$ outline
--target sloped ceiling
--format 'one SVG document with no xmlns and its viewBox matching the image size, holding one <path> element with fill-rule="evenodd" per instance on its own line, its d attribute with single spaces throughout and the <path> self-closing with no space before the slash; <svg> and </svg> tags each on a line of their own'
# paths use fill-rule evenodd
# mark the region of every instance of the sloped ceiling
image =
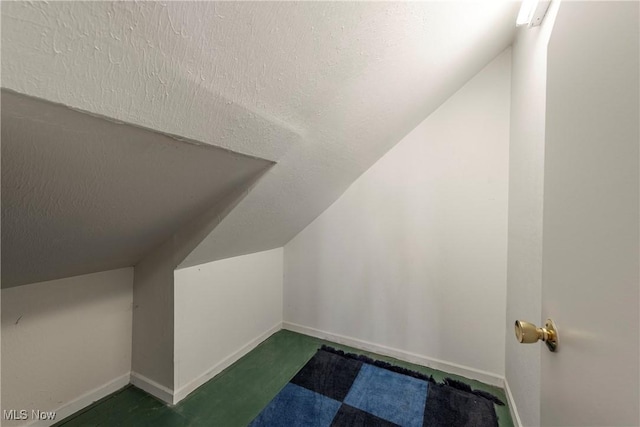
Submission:
<svg viewBox="0 0 640 427">
<path fill-rule="evenodd" d="M 115 123 L 43 101 L 2 91 L 2 287 L 7 287 L 133 265 L 188 221 L 196 217 L 220 199 L 269 167 L 271 162 L 238 154 L 208 145 L 196 145 L 132 126 Z"/>
<path fill-rule="evenodd" d="M 2 87 L 87 111 L 277 162 L 255 188 L 185 260 L 184 266 L 282 246 L 329 206 L 354 180 L 500 52 L 511 44 L 518 2 L 488 0 L 477 2 L 370 3 L 362 2 L 63 2 L 2 2 Z"/>
</svg>

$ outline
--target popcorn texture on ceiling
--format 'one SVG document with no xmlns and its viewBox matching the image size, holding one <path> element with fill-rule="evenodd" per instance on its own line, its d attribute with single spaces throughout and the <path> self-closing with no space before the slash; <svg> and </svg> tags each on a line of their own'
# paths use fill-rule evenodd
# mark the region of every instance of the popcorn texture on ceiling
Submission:
<svg viewBox="0 0 640 427">
<path fill-rule="evenodd" d="M 22 93 L 133 124 L 277 162 L 242 201 L 182 263 L 186 266 L 282 246 L 327 208 L 362 173 L 512 42 L 517 2 L 481 1 L 477 2 L 426 2 L 388 3 L 366 2 L 8 2 L 2 4 L 2 86 Z"/>
</svg>

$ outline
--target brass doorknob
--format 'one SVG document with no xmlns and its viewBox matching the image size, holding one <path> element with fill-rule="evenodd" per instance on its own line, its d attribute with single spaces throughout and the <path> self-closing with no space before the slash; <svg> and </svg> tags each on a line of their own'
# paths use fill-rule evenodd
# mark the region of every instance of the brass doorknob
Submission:
<svg viewBox="0 0 640 427">
<path fill-rule="evenodd" d="M 546 319 L 545 327 L 539 328 L 534 324 L 526 321 L 518 320 L 515 321 L 515 334 L 519 343 L 534 343 L 541 340 L 545 343 L 550 351 L 555 352 L 558 346 L 558 338 L 557 329 L 552 319 Z"/>
</svg>

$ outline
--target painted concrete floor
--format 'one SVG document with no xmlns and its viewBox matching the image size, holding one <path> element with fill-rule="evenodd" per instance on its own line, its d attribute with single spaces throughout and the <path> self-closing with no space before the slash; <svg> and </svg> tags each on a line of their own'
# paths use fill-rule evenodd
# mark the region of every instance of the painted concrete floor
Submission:
<svg viewBox="0 0 640 427">
<path fill-rule="evenodd" d="M 385 361 L 430 375 L 440 382 L 446 377 L 454 378 L 468 383 L 474 388 L 491 392 L 506 403 L 505 393 L 502 389 L 450 374 L 311 337 L 289 331 L 282 330 L 269 338 L 233 365 L 195 391 L 174 407 L 169 407 L 137 388 L 129 386 L 60 421 L 56 426 L 215 426 L 225 427 L 245 426 L 254 418 L 306 363 L 321 345 L 325 344 L 350 352 L 367 355 L 372 358 Z M 496 406 L 500 427 L 512 427 L 513 423 L 507 406 Z"/>
</svg>

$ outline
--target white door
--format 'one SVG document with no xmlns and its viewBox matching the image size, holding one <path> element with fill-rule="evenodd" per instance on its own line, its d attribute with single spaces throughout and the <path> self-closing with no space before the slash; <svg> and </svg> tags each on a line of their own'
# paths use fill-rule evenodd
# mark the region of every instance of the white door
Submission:
<svg viewBox="0 0 640 427">
<path fill-rule="evenodd" d="M 543 349 L 541 379 L 541 424 L 547 426 L 636 426 L 640 425 L 639 292 L 639 72 L 639 2 L 565 2 L 560 6 L 548 49 L 548 55 L 543 240 L 542 316 L 554 318 L 559 330 L 559 351 L 553 354 Z"/>
</svg>

